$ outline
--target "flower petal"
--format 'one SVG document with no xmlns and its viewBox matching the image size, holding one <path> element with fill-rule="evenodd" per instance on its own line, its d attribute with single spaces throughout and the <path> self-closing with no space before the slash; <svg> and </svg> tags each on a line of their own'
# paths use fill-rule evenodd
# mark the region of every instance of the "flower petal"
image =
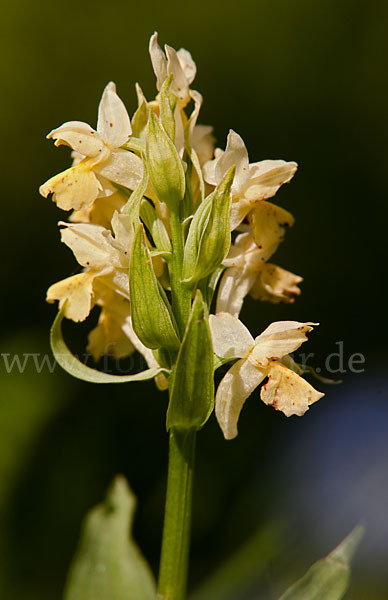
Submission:
<svg viewBox="0 0 388 600">
<path fill-rule="evenodd" d="M 47 136 L 48 139 L 56 139 L 55 145 L 57 146 L 65 144 L 71 147 L 76 152 L 83 156 L 94 157 L 102 153 L 103 149 L 104 143 L 98 133 L 89 125 L 83 122 L 75 121 L 65 123 L 58 128 L 51 131 Z"/>
<path fill-rule="evenodd" d="M 293 321 L 279 321 L 271 324 L 254 340 L 254 347 L 249 355 L 249 360 L 254 364 L 261 366 L 267 366 L 270 361 L 279 359 L 288 354 L 292 353 L 304 343 L 307 339 L 306 333 L 312 330 L 313 326 L 319 324 L 315 323 L 304 323 Z"/>
<path fill-rule="evenodd" d="M 187 126 L 186 120 L 186 116 L 181 106 L 177 102 L 174 113 L 175 129 L 175 134 L 174 143 L 177 150 L 181 158 L 183 157 L 185 141 L 185 126 Z"/>
<path fill-rule="evenodd" d="M 90 167 L 89 159 L 86 159 L 75 166 L 53 177 L 40 187 L 39 191 L 45 198 L 50 194 L 56 194 L 53 198 L 59 208 L 66 210 L 78 210 L 89 207 L 97 197 L 101 188 L 101 185 L 96 176 Z"/>
<path fill-rule="evenodd" d="M 132 152 L 120 149 L 118 149 L 113 151 L 109 160 L 102 164 L 98 165 L 95 169 L 97 172 L 113 182 L 133 190 L 139 185 L 143 175 L 143 164 L 141 159 Z"/>
<path fill-rule="evenodd" d="M 115 211 L 120 211 L 126 202 L 128 198 L 118 191 L 106 197 L 98 197 L 89 208 L 73 212 L 69 218 L 69 221 L 76 223 L 90 223 L 100 225 L 107 229 L 111 229 L 111 223 L 112 217 Z"/>
<path fill-rule="evenodd" d="M 191 137 L 191 143 L 198 156 L 201 165 L 203 165 L 212 158 L 214 152 L 214 148 L 215 140 L 213 133 L 213 128 L 212 126 L 197 124 L 193 129 Z"/>
<path fill-rule="evenodd" d="M 59 308 L 62 308 L 63 304 L 67 301 L 65 315 L 67 318 L 77 322 L 82 321 L 88 316 L 94 304 L 93 281 L 97 274 L 96 271 L 88 270 L 60 281 L 50 286 L 47 292 L 46 301 L 52 303 L 59 299 Z"/>
<path fill-rule="evenodd" d="M 269 202 L 263 201 L 259 201 L 250 214 L 250 222 L 252 229 L 252 234 L 259 249 L 265 251 L 267 260 L 275 251 L 282 240 L 283 241 L 287 228 L 293 225 L 294 221 L 293 216 L 289 212 L 282 208 Z"/>
<path fill-rule="evenodd" d="M 108 272 L 103 272 L 101 275 L 101 282 L 103 283 L 119 294 L 123 296 L 129 300 L 129 281 L 128 268 L 124 269 L 121 269 L 116 268 Z"/>
<path fill-rule="evenodd" d="M 92 224 L 70 224 L 61 222 L 60 225 L 66 226 L 61 231 L 61 239 L 73 252 L 79 264 L 85 267 L 96 267 L 111 270 L 118 262 L 118 257 L 119 251 L 112 246 L 108 239 L 109 232 L 101 226 Z"/>
<path fill-rule="evenodd" d="M 226 149 L 225 151 L 216 164 L 215 177 L 218 184 L 226 173 L 232 166 L 236 166 L 236 172 L 232 188 L 232 196 L 239 193 L 245 183 L 247 178 L 249 175 L 249 164 L 248 153 L 242 138 L 237 133 L 232 130 L 230 130 L 228 135 Z"/>
<path fill-rule="evenodd" d="M 239 198 L 239 197 L 233 201 L 231 205 L 230 222 L 230 230 L 233 231 L 241 224 L 252 209 L 252 203 L 245 198 Z"/>
<path fill-rule="evenodd" d="M 269 372 L 268 377 L 268 382 L 262 387 L 260 396 L 263 402 L 268 405 L 273 406 L 276 410 L 280 410 L 288 417 L 292 415 L 302 416 L 308 410 L 309 406 L 325 395 L 317 391 L 305 380 L 297 374 L 280 363 L 274 363 Z"/>
<path fill-rule="evenodd" d="M 251 164 L 249 170 L 249 177 L 243 193 L 245 198 L 251 201 L 258 201 L 267 199 L 273 197 L 281 186 L 291 180 L 297 169 L 298 165 L 294 162 L 287 162 L 283 160 L 264 160 L 259 162 Z"/>
<path fill-rule="evenodd" d="M 251 271 L 257 271 L 263 268 L 262 252 L 258 248 L 251 234 L 252 233 L 241 233 L 235 239 L 234 244 L 231 245 L 228 255 L 222 264 L 227 267 L 237 267 L 241 269 L 245 269 L 247 268 Z"/>
<path fill-rule="evenodd" d="M 186 80 L 189 85 L 192 83 L 195 78 L 197 69 L 196 70 L 196 65 L 192 58 L 191 53 L 185 49 L 181 47 L 176 53 L 180 64 L 185 76 Z"/>
<path fill-rule="evenodd" d="M 265 372 L 255 367 L 247 359 L 241 359 L 232 366 L 221 381 L 217 390 L 215 402 L 215 413 L 219 424 L 226 439 L 232 439 L 238 435 L 237 424 L 240 413 L 245 401 L 266 376 Z"/>
<path fill-rule="evenodd" d="M 245 296 L 248 294 L 257 277 L 256 273 L 251 272 L 236 268 L 228 268 L 224 273 L 221 280 L 218 292 L 216 310 L 217 313 L 223 312 L 228 313 L 236 317 L 238 317 L 242 307 Z"/>
<path fill-rule="evenodd" d="M 111 355 L 115 358 L 122 358 L 134 352 L 134 346 L 123 330 L 123 326 L 127 317 L 130 313 L 130 306 L 129 301 L 104 285 L 101 285 L 101 281 L 96 281 L 95 291 L 99 298 L 97 303 L 102 307 L 97 326 L 89 333 L 87 350 L 93 357 L 96 362 L 104 355 Z"/>
<path fill-rule="evenodd" d="M 187 124 L 186 127 L 189 126 L 189 133 L 190 133 L 189 137 L 190 141 L 193 132 L 196 125 L 200 110 L 203 102 L 203 98 L 201 94 L 194 90 L 190 92 L 190 97 L 194 103 L 194 107 Z"/>
<path fill-rule="evenodd" d="M 283 302 L 292 303 L 295 295 L 300 295 L 300 291 L 298 284 L 302 282 L 303 278 L 268 262 L 264 266 L 258 278 L 250 291 L 251 297 L 264 301 L 269 301 L 273 303 Z"/>
<path fill-rule="evenodd" d="M 111 224 L 114 234 L 114 245 L 118 244 L 124 253 L 129 256 L 132 246 L 134 238 L 134 230 L 131 216 L 128 214 L 123 214 L 116 211 L 113 216 Z"/>
<path fill-rule="evenodd" d="M 167 61 L 166 57 L 164 53 L 161 49 L 158 43 L 158 33 L 156 32 L 150 37 L 149 47 L 149 51 L 154 72 L 157 79 L 156 85 L 159 92 L 167 76 Z"/>
<path fill-rule="evenodd" d="M 221 148 L 215 148 L 214 153 L 214 159 L 209 161 L 204 164 L 203 169 L 203 176 L 205 181 L 211 185 L 217 186 L 216 175 L 216 168 L 218 163 L 224 152 Z"/>
<path fill-rule="evenodd" d="M 111 81 L 105 88 L 99 105 L 97 130 L 101 135 L 106 143 L 113 148 L 118 148 L 126 142 L 132 133 L 130 119 L 124 104 L 117 94 L 115 84 Z"/>
<path fill-rule="evenodd" d="M 126 335 L 122 332 L 120 321 L 113 312 L 103 307 L 100 314 L 97 326 L 89 332 L 88 339 L 87 352 L 91 353 L 96 363 L 103 355 L 109 355 L 117 359 L 123 358 L 133 353 L 134 349 L 133 345 Z"/>
<path fill-rule="evenodd" d="M 244 357 L 254 344 L 254 340 L 245 325 L 235 317 L 227 313 L 219 313 L 209 317 L 209 325 L 212 337 L 214 353 L 222 358 L 237 358 Z"/>
<path fill-rule="evenodd" d="M 165 51 L 167 59 L 167 76 L 173 74 L 173 79 L 171 89 L 175 95 L 176 95 L 181 106 L 187 104 L 190 98 L 189 85 L 183 69 L 175 49 L 165 44 Z"/>
</svg>

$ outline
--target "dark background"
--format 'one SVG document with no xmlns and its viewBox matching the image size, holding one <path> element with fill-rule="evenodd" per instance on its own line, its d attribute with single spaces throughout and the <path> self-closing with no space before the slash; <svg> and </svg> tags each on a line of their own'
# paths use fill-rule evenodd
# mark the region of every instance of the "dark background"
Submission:
<svg viewBox="0 0 388 600">
<path fill-rule="evenodd" d="M 320 0 L 168 3 L 97 2 L 4 2 L 0 48 L 2 87 L 0 101 L 2 169 L 1 278 L 1 354 L 49 353 L 47 337 L 56 309 L 44 302 L 47 286 L 77 270 L 72 253 L 60 243 L 56 222 L 67 215 L 38 195 L 39 184 L 69 165 L 69 152 L 44 139 L 47 132 L 67 120 L 83 120 L 95 126 L 98 100 L 107 81 L 114 80 L 131 114 L 136 106 L 134 84 L 137 80 L 150 100 L 155 93 L 154 78 L 148 54 L 148 38 L 157 28 L 161 42 L 191 50 L 199 71 L 193 87 L 205 96 L 200 122 L 214 125 L 218 144 L 223 148 L 229 127 L 243 135 L 252 162 L 266 158 L 296 160 L 300 167 L 295 179 L 278 194 L 277 201 L 295 215 L 296 223 L 273 261 L 305 277 L 301 298 L 292 306 L 246 302 L 241 317 L 256 336 L 270 321 L 292 319 L 321 322 L 304 350 L 315 354 L 309 363 L 324 369 L 325 359 L 342 344 L 346 372 L 332 375 L 345 381 L 339 387 L 312 383 L 327 395 L 301 419 L 283 417 L 252 396 L 242 414 L 238 439 L 225 443 L 213 417 L 199 436 L 194 510 L 191 589 L 202 582 L 247 541 L 250 549 L 227 570 L 249 583 L 218 598 L 274 599 L 314 561 L 332 549 L 359 520 L 366 523 L 366 534 L 355 564 L 350 599 L 383 599 L 387 597 L 388 527 L 388 448 L 386 275 L 388 123 L 388 3 L 381 1 Z M 69 561 L 74 551 L 84 513 L 99 500 L 116 472 L 126 474 L 139 502 L 134 534 L 153 567 L 157 569 L 166 475 L 167 439 L 164 427 L 166 400 L 150 383 L 121 386 L 94 386 L 74 380 L 57 367 L 52 374 L 46 365 L 38 374 L 30 357 L 22 375 L 16 367 L 8 374 L 2 357 L 0 371 L 0 597 L 15 600 L 53 600 L 60 597 Z M 66 328 L 75 348 L 84 348 L 89 323 Z M 353 374 L 346 366 L 353 353 L 365 356 L 365 371 Z M 140 358 L 135 359 L 134 368 L 141 368 Z"/>
</svg>

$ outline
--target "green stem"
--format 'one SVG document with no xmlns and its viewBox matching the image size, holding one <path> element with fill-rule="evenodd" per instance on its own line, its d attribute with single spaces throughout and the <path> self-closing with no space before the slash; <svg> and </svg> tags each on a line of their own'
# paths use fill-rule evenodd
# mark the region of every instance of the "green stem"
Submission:
<svg viewBox="0 0 388 600">
<path fill-rule="evenodd" d="M 191 301 L 191 291 L 183 287 L 181 282 L 182 278 L 182 274 L 184 250 L 184 234 L 183 229 L 178 212 L 170 210 L 170 220 L 172 243 L 172 255 L 169 264 L 169 268 L 171 284 L 172 306 L 182 339 L 190 313 Z"/>
<path fill-rule="evenodd" d="M 196 430 L 181 431 L 173 429 L 170 432 L 169 461 L 167 491 L 160 568 L 158 590 L 158 597 L 164 600 L 185 600 L 186 591 L 190 537 L 193 473 L 195 450 Z"/>
</svg>

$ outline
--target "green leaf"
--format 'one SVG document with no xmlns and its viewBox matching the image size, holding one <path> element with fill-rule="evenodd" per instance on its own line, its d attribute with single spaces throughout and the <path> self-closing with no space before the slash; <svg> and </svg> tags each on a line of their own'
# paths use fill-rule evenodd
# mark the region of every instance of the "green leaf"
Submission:
<svg viewBox="0 0 388 600">
<path fill-rule="evenodd" d="M 232 167 L 227 173 L 214 192 L 198 209 L 191 223 L 185 249 L 183 272 L 183 283 L 191 285 L 213 273 L 220 265 L 228 253 L 231 241 L 230 221 L 231 187 L 236 169 Z"/>
<path fill-rule="evenodd" d="M 350 563 L 364 532 L 363 527 L 359 525 L 346 537 L 340 545 L 336 548 L 325 558 L 313 564 L 304 576 L 294 584 L 281 596 L 280 600 L 339 600 L 343 598 L 348 588 L 350 581 Z"/>
<path fill-rule="evenodd" d="M 127 600 L 132 598 L 138 600 L 156 600 L 155 584 L 150 568 L 141 554 L 131 535 L 132 524 L 135 507 L 135 499 L 124 477 L 117 476 L 107 494 L 105 502 L 93 508 L 87 516 L 84 525 L 79 545 L 69 573 L 64 596 L 65 600 Z"/>
<path fill-rule="evenodd" d="M 122 383 L 147 380 L 153 378 L 157 375 L 166 370 L 161 368 L 154 368 L 132 375 L 127 375 L 121 376 L 109 374 L 90 368 L 80 361 L 71 352 L 67 346 L 63 338 L 61 326 L 65 313 L 66 303 L 58 313 L 55 319 L 50 332 L 50 344 L 56 360 L 63 369 L 75 378 L 92 383 Z"/>
<path fill-rule="evenodd" d="M 185 177 L 182 162 L 173 143 L 162 126 L 158 119 L 151 110 L 149 118 L 146 152 L 148 172 L 154 188 L 159 200 L 167 204 L 170 210 L 175 210 L 182 200 L 185 192 Z"/>
<path fill-rule="evenodd" d="M 197 292 L 184 337 L 179 352 L 175 368 L 173 372 L 170 400 L 167 415 L 167 429 L 173 428 L 182 429 L 200 429 L 208 419 L 214 406 L 213 350 L 208 321 L 207 308 L 199 291 Z"/>
<path fill-rule="evenodd" d="M 162 347 L 173 350 L 178 350 L 179 344 L 178 331 L 172 311 L 164 290 L 157 280 L 153 269 L 151 256 L 146 244 L 143 224 L 139 226 L 136 232 L 131 255 L 129 280 L 130 286 L 131 313 L 133 328 L 136 334 L 145 346 L 152 349 Z"/>
</svg>

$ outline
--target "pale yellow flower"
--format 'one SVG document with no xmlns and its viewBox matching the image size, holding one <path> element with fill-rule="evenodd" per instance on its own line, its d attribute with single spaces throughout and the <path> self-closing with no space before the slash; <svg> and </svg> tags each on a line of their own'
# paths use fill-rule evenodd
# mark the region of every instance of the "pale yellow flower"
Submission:
<svg viewBox="0 0 388 600">
<path fill-rule="evenodd" d="M 303 280 L 303 278 L 276 265 L 270 263 L 266 263 L 250 290 L 250 294 L 254 299 L 276 303 L 280 302 L 293 303 L 296 296 L 300 296 L 300 289 L 298 286 Z"/>
<path fill-rule="evenodd" d="M 302 278 L 275 265 L 266 262 L 273 253 L 274 245 L 272 241 L 264 248 L 259 249 L 251 233 L 244 233 L 237 236 L 235 242 L 231 247 L 227 257 L 222 264 L 227 267 L 221 279 L 217 297 L 216 312 L 227 312 L 238 318 L 245 297 L 249 292 L 253 298 L 277 303 L 281 301 L 286 302 L 294 302 L 294 296 L 300 294 L 299 284 Z"/>
<path fill-rule="evenodd" d="M 134 235 L 132 224 L 129 216 L 115 212 L 112 221 L 113 234 L 102 226 L 82 223 L 74 224 L 60 223 L 65 227 L 61 231 L 62 241 L 71 248 L 79 264 L 84 267 L 85 271 L 52 285 L 47 292 L 47 301 L 52 302 L 59 299 L 60 309 L 67 300 L 65 317 L 76 321 L 82 321 L 87 317 L 98 298 L 96 294 L 96 285 L 102 283 L 129 300 L 129 284 L 128 275 L 130 252 Z"/>
<path fill-rule="evenodd" d="M 60 127 L 50 132 L 47 137 L 55 140 L 56 147 L 63 144 L 70 147 L 84 158 L 69 169 L 53 177 L 40 187 L 40 193 L 45 197 L 52 193 L 58 206 L 65 210 L 77 210 L 88 208 L 104 190 L 103 184 L 99 176 L 133 190 L 142 178 L 143 166 L 141 159 L 135 154 L 120 148 L 131 136 L 131 123 L 124 105 L 116 92 L 115 84 L 111 82 L 106 86 L 99 105 L 97 131 L 85 123 L 77 121 L 66 122 Z"/>
<path fill-rule="evenodd" d="M 213 134 L 213 127 L 208 125 L 196 124 L 193 130 L 191 135 L 190 142 L 192 146 L 197 153 L 200 164 L 203 165 L 207 162 L 213 157 L 214 151 L 215 142 L 215 138 Z"/>
<path fill-rule="evenodd" d="M 110 355 L 118 359 L 122 358 L 134 352 L 135 348 L 123 329 L 126 321 L 130 314 L 130 304 L 129 300 L 106 285 L 100 280 L 95 280 L 94 290 L 97 298 L 96 303 L 101 309 L 97 326 L 89 333 L 87 351 L 92 355 L 96 362 L 104 355 Z"/>
<path fill-rule="evenodd" d="M 213 135 L 213 127 L 199 124 L 197 122 L 203 100 L 202 95 L 193 89 L 190 93 L 192 99 L 194 103 L 194 108 L 188 120 L 183 111 L 175 111 L 175 119 L 177 124 L 179 121 L 179 115 L 181 116 L 182 122 L 181 130 L 183 131 L 185 127 L 188 127 L 188 142 L 197 154 L 200 165 L 202 166 L 213 157 L 214 153 L 215 139 Z M 183 152 L 184 141 L 182 138 L 182 150 Z M 177 145 L 178 151 L 180 149 Z"/>
<path fill-rule="evenodd" d="M 280 187 L 291 180 L 297 169 L 297 163 L 280 160 L 265 160 L 250 164 L 246 147 L 241 137 L 230 129 L 225 152 L 217 148 L 215 158 L 204 165 L 204 177 L 206 182 L 214 186 L 218 185 L 226 173 L 233 166 L 237 167 L 232 189 L 231 230 L 235 229 L 258 203 L 274 196 Z"/>
<path fill-rule="evenodd" d="M 270 202 L 262 200 L 255 205 L 248 216 L 249 225 L 254 239 L 259 250 L 262 250 L 270 256 L 275 252 L 279 245 L 284 239 L 286 231 L 294 224 L 294 217 L 286 210 Z"/>
<path fill-rule="evenodd" d="M 158 34 L 154 33 L 150 40 L 149 48 L 151 60 L 157 80 L 156 84 L 159 92 L 165 80 L 172 74 L 171 92 L 177 97 L 177 104 L 174 115 L 175 121 L 175 144 L 178 151 L 182 156 L 185 144 L 185 128 L 189 124 L 189 131 L 188 140 L 191 146 L 195 150 L 201 166 L 213 157 L 215 140 L 212 133 L 214 129 L 210 126 L 196 124 L 202 103 L 202 97 L 200 93 L 189 88 L 196 75 L 196 66 L 189 52 L 183 48 L 177 51 L 165 44 L 165 53 L 160 47 L 157 40 Z M 192 100 L 194 104 L 192 113 L 188 119 L 183 109 Z M 151 109 L 158 113 L 159 109 L 157 102 L 147 103 Z"/>
<path fill-rule="evenodd" d="M 89 207 L 77 211 L 73 211 L 68 220 L 73 223 L 90 223 L 100 225 L 107 229 L 111 229 L 111 223 L 113 215 L 116 211 L 120 212 L 122 208 L 129 198 L 119 191 L 116 191 L 110 195 L 98 197 Z"/>
<path fill-rule="evenodd" d="M 47 302 L 52 303 L 58 300 L 60 309 L 66 301 L 66 317 L 76 322 L 84 320 L 89 314 L 95 303 L 95 297 L 93 287 L 95 277 L 101 274 L 95 270 L 90 269 L 69 277 L 50 286 L 47 292 L 46 298 Z"/>
<path fill-rule="evenodd" d="M 209 317 L 209 322 L 215 354 L 226 359 L 239 359 L 229 370 L 219 384 L 216 395 L 215 414 L 226 439 L 233 439 L 237 434 L 237 424 L 240 413 L 245 401 L 264 379 L 268 377 L 268 382 L 261 389 L 260 395 L 263 402 L 281 411 L 287 416 L 304 414 L 311 404 L 320 399 L 324 394 L 318 392 L 306 381 L 279 361 L 294 351 L 307 340 L 306 333 L 312 330 L 313 323 L 301 323 L 292 321 L 274 322 L 260 335 L 254 339 L 248 330 L 238 319 L 227 313 L 220 313 Z"/>
<path fill-rule="evenodd" d="M 152 64 L 157 81 L 156 83 L 158 91 L 160 91 L 165 80 L 171 75 L 173 75 L 171 90 L 176 96 L 181 107 L 183 107 L 191 100 L 190 89 L 190 85 L 194 80 L 196 73 L 196 66 L 189 52 L 184 49 L 176 50 L 166 44 L 164 53 L 158 43 L 158 35 L 155 31 L 150 40 L 149 49 Z"/>
<path fill-rule="evenodd" d="M 120 212 L 122 208 L 128 199 L 128 195 L 124 193 L 102 175 L 95 173 L 100 185 L 100 190 L 96 199 L 92 204 L 79 210 L 74 210 L 69 217 L 69 222 L 80 223 L 91 223 L 101 225 L 107 229 L 111 229 L 111 221 L 115 211 Z M 75 151 L 72 151 L 71 156 L 73 160 L 72 165 L 73 167 L 80 163 L 85 157 Z"/>
</svg>

